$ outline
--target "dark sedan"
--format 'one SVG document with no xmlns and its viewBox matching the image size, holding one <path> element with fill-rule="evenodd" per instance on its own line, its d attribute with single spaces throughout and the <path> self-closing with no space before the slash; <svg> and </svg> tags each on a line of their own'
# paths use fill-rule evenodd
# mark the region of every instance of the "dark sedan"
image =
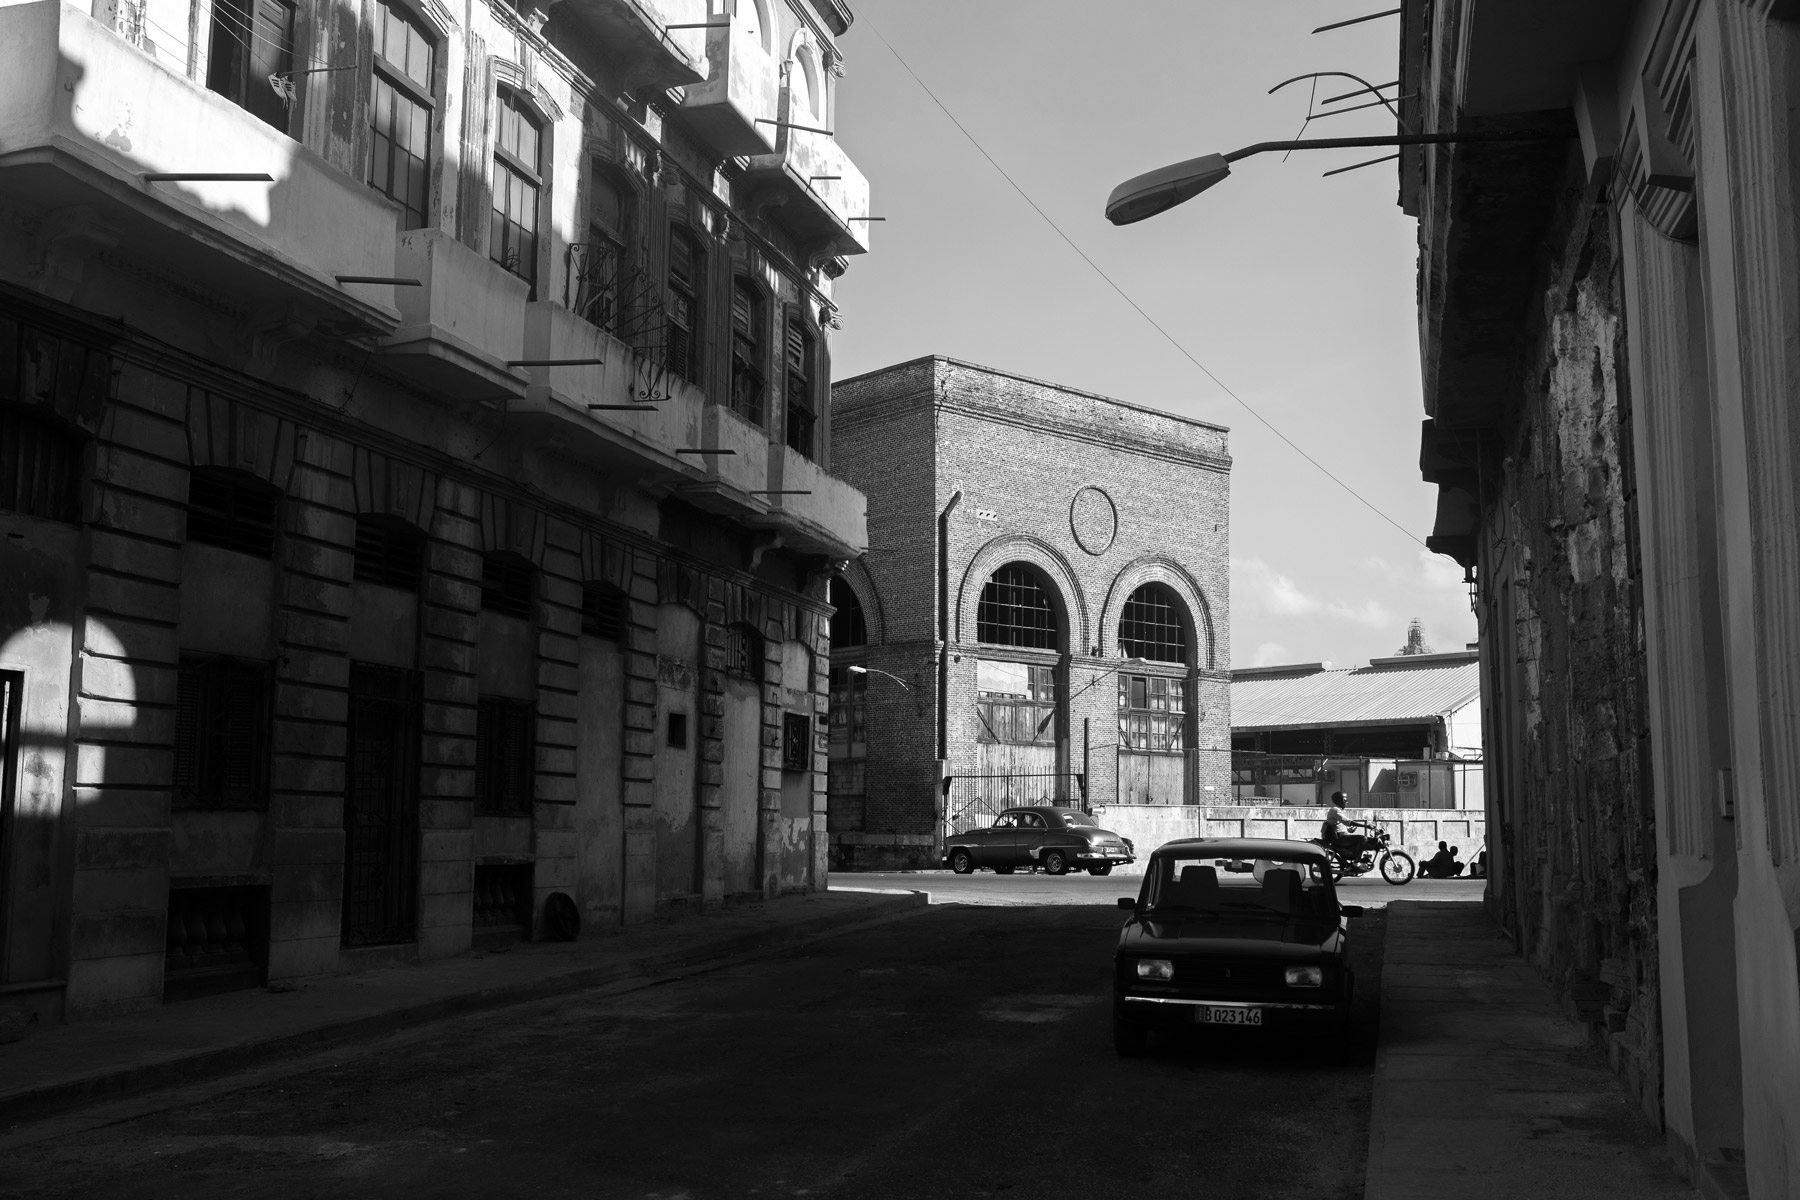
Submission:
<svg viewBox="0 0 1800 1200">
<path fill-rule="evenodd" d="M 1361 909 L 1338 902 L 1327 856 L 1321 848 L 1306 842 L 1248 839 L 1192 839 L 1166 843 L 1151 854 L 1138 898 L 1118 900 L 1133 913 L 1121 931 L 1115 958 L 1113 1023 L 1115 1047 L 1122 1056 L 1143 1053 L 1151 1030 L 1173 1031 L 1197 1026 L 1308 1027 L 1342 1040 L 1347 1033 L 1355 982 L 1350 958 L 1346 917 L 1360 915 Z M 1253 863 L 1250 873 L 1227 873 L 1227 864 Z"/>
<path fill-rule="evenodd" d="M 1099 828 L 1093 818 L 1073 808 L 1038 806 L 1008 809 L 1001 813 L 992 826 L 949 836 L 941 861 L 958 874 L 967 874 L 982 866 L 1007 875 L 1019 867 L 1041 866 L 1050 875 L 1062 875 L 1072 868 L 1085 869 L 1092 875 L 1107 875 L 1115 865 L 1136 861 L 1132 842 L 1113 832 Z"/>
</svg>

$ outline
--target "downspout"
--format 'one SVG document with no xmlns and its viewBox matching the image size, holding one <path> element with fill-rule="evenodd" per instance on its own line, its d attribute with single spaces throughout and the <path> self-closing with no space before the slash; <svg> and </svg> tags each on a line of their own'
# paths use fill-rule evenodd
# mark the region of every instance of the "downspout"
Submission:
<svg viewBox="0 0 1800 1200">
<path fill-rule="evenodd" d="M 950 579 L 948 538 L 950 519 L 963 497 L 962 489 L 956 489 L 938 517 L 937 537 L 938 605 L 938 676 L 936 692 L 936 744 L 937 772 L 935 805 L 937 830 L 940 840 L 947 831 L 948 794 L 944 784 L 947 769 L 948 679 L 950 635 L 949 588 Z"/>
</svg>

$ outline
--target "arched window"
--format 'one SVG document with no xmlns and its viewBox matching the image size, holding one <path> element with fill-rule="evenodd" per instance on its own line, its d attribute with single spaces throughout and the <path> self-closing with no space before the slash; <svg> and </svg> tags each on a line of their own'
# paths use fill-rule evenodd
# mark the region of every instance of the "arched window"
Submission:
<svg viewBox="0 0 1800 1200">
<path fill-rule="evenodd" d="M 775 29 L 767 0 L 754 0 L 755 16 L 757 26 L 755 33 L 765 54 L 773 54 Z"/>
<path fill-rule="evenodd" d="M 1162 584 L 1150 583 L 1138 587 L 1126 600 L 1119 623 L 1118 640 L 1121 653 L 1127 657 L 1163 662 L 1187 663 L 1187 635 L 1180 602 L 1173 592 Z"/>
<path fill-rule="evenodd" d="M 817 121 L 823 117 L 822 90 L 817 60 L 811 45 L 801 45 L 796 52 L 796 68 L 790 76 L 796 102 L 792 107 L 795 118 L 802 121 Z"/>
<path fill-rule="evenodd" d="M 835 577 L 830 582 L 829 599 L 835 609 L 830 622 L 830 637 L 832 646 L 839 649 L 866 645 L 868 640 L 866 620 L 863 608 L 855 592 L 843 579 Z"/>
<path fill-rule="evenodd" d="M 1019 564 L 1011 564 L 997 570 L 984 586 L 977 609 L 977 640 L 985 643 L 1051 650 L 1058 649 L 1058 620 L 1050 594 L 1032 569 Z"/>
</svg>

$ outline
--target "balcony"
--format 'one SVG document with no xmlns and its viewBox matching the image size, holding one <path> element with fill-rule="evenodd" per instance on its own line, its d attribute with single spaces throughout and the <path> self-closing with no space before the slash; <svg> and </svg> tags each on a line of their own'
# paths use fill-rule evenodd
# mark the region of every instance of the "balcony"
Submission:
<svg viewBox="0 0 1800 1200">
<path fill-rule="evenodd" d="M 868 550 L 865 495 L 846 482 L 830 475 L 803 455 L 780 443 L 768 446 L 768 489 L 811 494 L 769 495 L 770 513 L 747 523 L 780 529 L 786 545 L 835 558 L 854 558 Z"/>
<path fill-rule="evenodd" d="M 0 202 L 42 229 L 58 251 L 86 242 L 242 308 L 345 334 L 388 334 L 400 323 L 392 286 L 337 283 L 336 275 L 388 275 L 396 259 L 396 210 L 389 202 L 233 103 L 164 67 L 76 9 L 54 0 L 0 7 Z M 147 182 L 145 173 L 267 173 L 275 182 Z"/>
<path fill-rule="evenodd" d="M 700 82 L 706 75 L 707 36 L 711 31 L 703 28 L 667 29 L 669 25 L 701 25 L 715 19 L 708 14 L 708 0 L 567 0 L 557 8 L 558 16 L 566 15 L 598 37 L 621 71 L 621 91 L 634 94 L 644 88 L 664 90 Z"/>
<path fill-rule="evenodd" d="M 867 218 L 870 214 L 870 189 L 865 177 L 831 136 L 789 128 L 780 129 L 777 153 L 749 158 L 745 177 L 754 191 L 751 204 L 772 203 L 779 205 L 772 217 L 801 240 L 809 256 L 843 256 L 867 253 L 870 244 Z"/>
<path fill-rule="evenodd" d="M 419 279 L 422 286 L 396 289 L 401 322 L 394 334 L 380 343 L 378 352 L 428 390 L 457 401 L 523 396 L 528 378 L 506 363 L 523 357 L 525 309 L 530 287 L 525 281 L 440 230 L 416 230 L 399 235 L 394 275 Z"/>
<path fill-rule="evenodd" d="M 728 157 L 768 155 L 777 150 L 777 127 L 771 123 L 779 117 L 780 75 L 777 57 L 765 48 L 754 6 L 746 3 L 734 15 L 714 17 L 714 21 L 729 21 L 725 27 L 706 31 L 707 79 L 686 88 L 681 108 L 694 129 L 722 155 Z"/>
</svg>

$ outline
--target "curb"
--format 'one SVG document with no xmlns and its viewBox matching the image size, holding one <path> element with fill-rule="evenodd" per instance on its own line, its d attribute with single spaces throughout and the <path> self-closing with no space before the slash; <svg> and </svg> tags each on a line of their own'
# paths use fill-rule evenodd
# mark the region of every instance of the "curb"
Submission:
<svg viewBox="0 0 1800 1200">
<path fill-rule="evenodd" d="M 376 1038 L 399 1029 L 634 979 L 650 979 L 689 968 L 705 967 L 826 936 L 876 925 L 926 910 L 930 897 L 921 891 L 888 896 L 855 914 L 823 914 L 793 923 L 672 950 L 583 967 L 551 977 L 460 992 L 268 1038 L 253 1037 L 151 1063 L 96 1074 L 0 1095 L 0 1126 L 18 1126 L 74 1108 L 229 1072 L 283 1056 Z"/>
</svg>

